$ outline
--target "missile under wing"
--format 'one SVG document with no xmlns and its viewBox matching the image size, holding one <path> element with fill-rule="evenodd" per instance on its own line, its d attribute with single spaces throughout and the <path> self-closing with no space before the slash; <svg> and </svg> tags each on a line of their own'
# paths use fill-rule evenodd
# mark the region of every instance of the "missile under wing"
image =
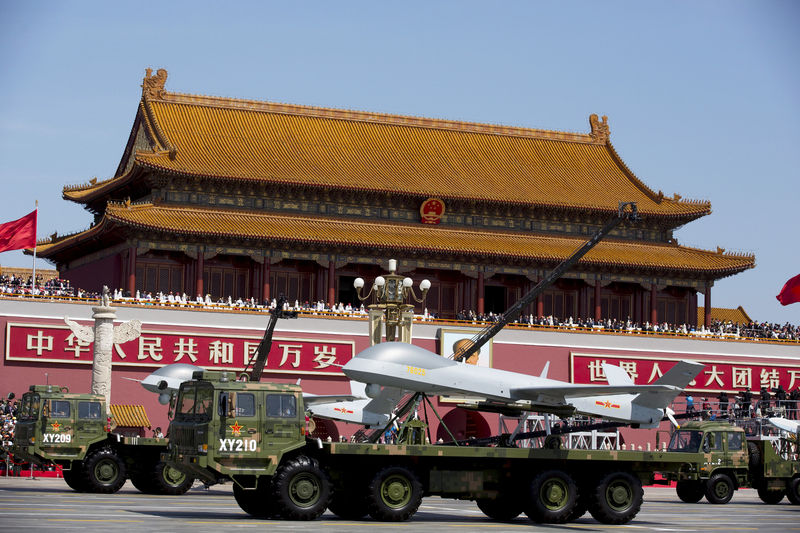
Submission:
<svg viewBox="0 0 800 533">
<path fill-rule="evenodd" d="M 689 361 L 680 361 L 657 382 L 651 385 L 635 385 L 621 368 L 606 365 L 611 385 L 575 384 L 547 378 L 490 368 L 480 367 L 447 359 L 418 346 L 405 343 L 386 342 L 370 347 L 361 352 L 343 367 L 343 372 L 351 379 L 370 384 L 429 394 L 476 397 L 493 402 L 548 407 L 572 406 L 580 413 L 618 421 L 651 426 L 660 423 L 668 405 L 703 368 L 702 364 Z"/>
</svg>

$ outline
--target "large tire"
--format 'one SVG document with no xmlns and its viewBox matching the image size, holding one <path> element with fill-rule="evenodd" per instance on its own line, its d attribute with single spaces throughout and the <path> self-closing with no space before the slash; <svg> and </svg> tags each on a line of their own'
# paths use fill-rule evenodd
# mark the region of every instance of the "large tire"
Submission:
<svg viewBox="0 0 800 533">
<path fill-rule="evenodd" d="M 763 487 L 758 487 L 757 492 L 759 497 L 764 503 L 769 505 L 773 505 L 777 504 L 782 501 L 787 492 L 784 489 L 772 490 L 767 489 Z"/>
<path fill-rule="evenodd" d="M 643 491 L 641 482 L 638 478 L 627 472 L 611 472 L 602 478 L 592 493 L 588 501 L 590 514 L 598 521 L 605 524 L 623 524 L 632 520 L 640 510 L 643 500 Z"/>
<path fill-rule="evenodd" d="M 244 489 L 236 483 L 233 484 L 233 491 L 234 497 L 237 503 L 243 511 L 256 518 L 271 518 L 277 514 L 277 507 L 271 499 L 271 478 L 267 477 L 259 477 L 256 489 Z"/>
<path fill-rule="evenodd" d="M 171 495 L 180 495 L 186 493 L 192 486 L 194 481 L 193 477 L 168 465 L 160 460 L 149 474 L 151 490 L 154 494 Z"/>
<path fill-rule="evenodd" d="M 69 487 L 77 492 L 87 492 L 83 470 L 83 466 L 81 462 L 72 462 L 71 469 L 62 471 L 64 481 Z"/>
<path fill-rule="evenodd" d="M 331 496 L 331 483 L 327 475 L 320 467 L 316 460 L 303 456 L 299 456 L 278 468 L 272 483 L 272 495 L 280 516 L 285 519 L 292 520 L 314 520 L 323 514 L 329 503 Z"/>
<path fill-rule="evenodd" d="M 704 497 L 705 487 L 701 481 L 687 480 L 677 481 L 676 492 L 680 500 L 686 503 L 697 503 Z"/>
<path fill-rule="evenodd" d="M 493 499 L 485 498 L 480 498 L 476 500 L 477 507 L 488 517 L 500 521 L 510 521 L 514 519 L 522 513 L 524 506 L 524 502 L 510 493 L 506 492 L 499 494 L 497 498 Z"/>
<path fill-rule="evenodd" d="M 731 499 L 735 490 L 733 482 L 727 474 L 721 473 L 713 474 L 706 484 L 705 495 L 709 503 L 716 504 L 727 504 Z"/>
<path fill-rule="evenodd" d="M 786 488 L 786 494 L 790 502 L 795 505 L 800 505 L 800 477 L 795 477 L 787 481 Z"/>
<path fill-rule="evenodd" d="M 86 488 L 88 492 L 101 493 L 115 493 L 123 486 L 126 480 L 126 469 L 125 464 L 119 457 L 114 449 L 110 447 L 104 447 L 91 452 L 84 461 L 84 467 L 83 471 Z"/>
<path fill-rule="evenodd" d="M 577 485 L 570 475 L 560 470 L 551 470 L 538 474 L 531 483 L 528 501 L 525 506 L 525 513 L 532 520 L 539 523 L 564 523 L 568 521 L 578 503 L 578 490 Z"/>
<path fill-rule="evenodd" d="M 368 485 L 367 499 L 369 515 L 380 521 L 403 521 L 409 519 L 418 509 L 422 499 L 422 486 L 416 475 L 410 470 L 404 467 L 397 466 L 384 468 L 377 473 Z"/>
</svg>

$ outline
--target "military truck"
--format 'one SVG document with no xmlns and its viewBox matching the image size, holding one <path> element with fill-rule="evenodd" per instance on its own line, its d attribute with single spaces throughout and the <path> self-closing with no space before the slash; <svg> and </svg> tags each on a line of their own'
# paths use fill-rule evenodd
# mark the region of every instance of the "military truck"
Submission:
<svg viewBox="0 0 800 533">
<path fill-rule="evenodd" d="M 381 521 L 407 520 L 416 512 L 423 496 L 436 495 L 447 498 L 474 500 L 485 515 L 498 520 L 511 520 L 523 512 L 535 522 L 558 523 L 573 521 L 588 511 L 600 523 L 625 524 L 635 517 L 643 502 L 642 484 L 652 483 L 655 472 L 678 472 L 688 460 L 700 462 L 704 455 L 657 451 L 585 450 L 517 448 L 512 438 L 500 439 L 490 446 L 470 441 L 447 444 L 426 444 L 425 423 L 412 417 L 401 429 L 398 444 L 323 442 L 309 437 L 305 420 L 302 390 L 296 385 L 237 381 L 233 372 L 196 371 L 192 380 L 181 384 L 174 417 L 170 425 L 170 440 L 165 457 L 170 465 L 209 484 L 231 480 L 235 499 L 242 510 L 253 516 L 301 520 L 317 519 L 326 509 L 347 520 L 368 516 Z"/>
<path fill-rule="evenodd" d="M 125 436 L 113 431 L 113 418 L 107 416 L 105 399 L 102 395 L 71 393 L 67 388 L 50 385 L 32 385 L 22 398 L 11 452 L 16 458 L 40 465 L 58 465 L 62 466 L 65 483 L 77 492 L 114 493 L 122 487 L 128 478 L 140 492 L 156 494 L 183 494 L 192 486 L 193 478 L 161 461 L 161 453 L 166 450 L 167 439 Z"/>
<path fill-rule="evenodd" d="M 677 495 L 683 502 L 696 503 L 705 496 L 708 502 L 715 504 L 728 504 L 736 490 L 742 487 L 756 488 L 761 501 L 768 504 L 777 504 L 786 496 L 792 504 L 800 504 L 800 465 L 797 438 L 769 438 L 748 434 L 745 429 L 724 421 L 690 421 L 672 434 L 668 448 L 669 452 L 688 454 L 685 465 L 677 471 L 665 473 L 665 479 L 676 482 Z M 700 461 L 693 459 L 700 452 Z"/>
</svg>

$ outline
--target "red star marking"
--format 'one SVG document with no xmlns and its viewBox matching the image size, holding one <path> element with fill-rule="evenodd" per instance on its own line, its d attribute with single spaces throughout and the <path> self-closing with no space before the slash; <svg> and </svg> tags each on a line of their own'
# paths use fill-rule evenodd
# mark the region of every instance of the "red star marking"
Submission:
<svg viewBox="0 0 800 533">
<path fill-rule="evenodd" d="M 234 436 L 240 436 L 240 433 L 244 426 L 238 424 L 238 421 L 235 421 L 234 425 L 228 426 L 230 427 L 232 431 Z"/>
<path fill-rule="evenodd" d="M 611 403 L 610 401 L 606 401 L 604 405 L 606 408 L 610 408 L 611 407 Z"/>
<path fill-rule="evenodd" d="M 55 422 L 51 424 L 52 429 L 55 431 L 59 431 L 61 424 L 57 422 Z"/>
</svg>

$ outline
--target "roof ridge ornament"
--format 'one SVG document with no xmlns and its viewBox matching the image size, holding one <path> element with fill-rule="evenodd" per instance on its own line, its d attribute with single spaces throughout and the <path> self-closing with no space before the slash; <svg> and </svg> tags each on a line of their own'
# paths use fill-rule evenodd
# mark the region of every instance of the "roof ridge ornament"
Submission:
<svg viewBox="0 0 800 533">
<path fill-rule="evenodd" d="M 608 142 L 610 135 L 610 129 L 607 120 L 607 116 L 602 116 L 602 120 L 599 119 L 597 114 L 591 114 L 589 119 L 591 130 L 590 135 L 595 142 L 604 143 Z"/>
<path fill-rule="evenodd" d="M 143 97 L 158 99 L 163 98 L 166 93 L 164 88 L 168 74 L 166 69 L 161 68 L 157 70 L 155 75 L 152 74 L 152 69 L 147 67 L 145 76 L 142 85 L 142 93 Z"/>
</svg>

